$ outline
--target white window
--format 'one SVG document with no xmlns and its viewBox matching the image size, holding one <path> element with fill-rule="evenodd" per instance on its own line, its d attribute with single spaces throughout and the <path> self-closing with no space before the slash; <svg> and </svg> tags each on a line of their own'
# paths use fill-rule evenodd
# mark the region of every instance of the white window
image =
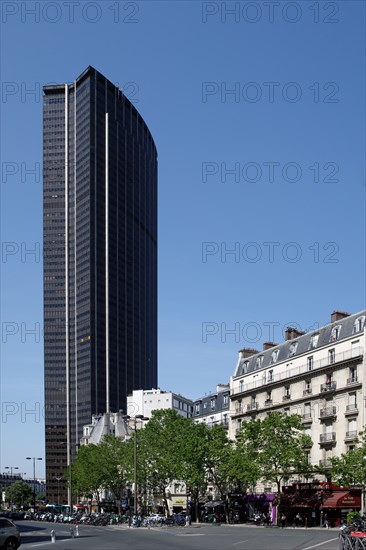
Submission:
<svg viewBox="0 0 366 550">
<path fill-rule="evenodd" d="M 271 363 L 275 363 L 277 361 L 279 353 L 279 351 L 281 350 L 277 349 L 273 351 L 271 355 Z"/>
<path fill-rule="evenodd" d="M 349 394 L 348 399 L 349 409 L 353 409 L 357 408 L 356 393 L 357 392 L 353 392 Z"/>
<path fill-rule="evenodd" d="M 339 338 L 341 330 L 341 325 L 334 326 L 331 332 L 330 342 L 337 341 Z"/>
<path fill-rule="evenodd" d="M 286 398 L 290 398 L 290 386 L 285 386 L 284 391 L 284 397 Z"/>
<path fill-rule="evenodd" d="M 333 348 L 328 351 L 328 360 L 330 365 L 334 364 L 335 360 L 335 349 Z"/>
<path fill-rule="evenodd" d="M 353 328 L 353 333 L 356 333 L 361 331 L 364 329 L 366 317 L 364 316 L 360 316 L 362 317 L 358 317 L 355 322 Z"/>
<path fill-rule="evenodd" d="M 244 374 L 248 372 L 249 361 L 244 361 L 243 365 L 242 363 L 242 369 L 241 367 L 242 374 Z"/>
<path fill-rule="evenodd" d="M 256 358 L 256 368 L 260 368 L 262 366 L 263 360 L 263 356 L 260 356 Z"/>
<path fill-rule="evenodd" d="M 289 357 L 291 357 L 295 355 L 297 349 L 298 343 L 299 342 L 293 342 L 290 344 L 289 351 Z"/>
<path fill-rule="evenodd" d="M 357 357 L 359 354 L 360 356 L 359 340 L 351 342 L 351 356 L 353 357 Z"/>
<path fill-rule="evenodd" d="M 223 405 L 225 405 L 223 406 L 228 405 L 229 399 L 229 395 L 227 394 L 226 393 L 223 397 Z"/>
<path fill-rule="evenodd" d="M 348 434 L 349 436 L 353 436 L 356 435 L 357 427 L 356 419 L 349 419 L 348 424 Z"/>
<path fill-rule="evenodd" d="M 313 356 L 308 356 L 307 359 L 307 370 L 310 371 L 313 369 Z"/>
<path fill-rule="evenodd" d="M 357 367 L 350 367 L 349 370 L 349 383 L 357 382 Z"/>
<path fill-rule="evenodd" d="M 239 391 L 242 392 L 243 390 L 244 384 L 244 380 L 240 380 L 239 385 Z"/>
<path fill-rule="evenodd" d="M 309 347 L 309 349 L 313 349 L 317 347 L 318 340 L 319 338 L 319 334 L 314 334 L 316 335 L 311 336 Z"/>
<path fill-rule="evenodd" d="M 195 405 L 195 414 L 199 414 L 200 412 L 200 405 L 201 404 L 197 403 Z"/>
<path fill-rule="evenodd" d="M 210 402 L 211 408 L 211 409 L 215 409 L 216 403 L 216 402 L 215 398 L 212 398 Z"/>
<path fill-rule="evenodd" d="M 312 389 L 311 380 L 307 380 L 306 382 L 305 380 L 305 391 L 307 394 L 311 394 L 312 393 Z"/>
<path fill-rule="evenodd" d="M 269 382 L 273 381 L 273 370 L 269 370 L 268 372 L 267 381 Z"/>
<path fill-rule="evenodd" d="M 311 402 L 310 404 L 309 402 L 304 404 L 304 414 L 306 418 L 311 417 Z"/>
</svg>

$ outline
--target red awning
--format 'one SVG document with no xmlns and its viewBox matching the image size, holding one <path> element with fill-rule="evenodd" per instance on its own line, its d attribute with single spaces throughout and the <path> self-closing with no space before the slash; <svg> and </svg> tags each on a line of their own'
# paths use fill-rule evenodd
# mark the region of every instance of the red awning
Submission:
<svg viewBox="0 0 366 550">
<path fill-rule="evenodd" d="M 361 508 L 361 492 L 352 492 L 344 491 L 345 492 L 338 491 L 340 492 L 335 492 L 324 499 L 322 504 L 323 508 Z"/>
</svg>

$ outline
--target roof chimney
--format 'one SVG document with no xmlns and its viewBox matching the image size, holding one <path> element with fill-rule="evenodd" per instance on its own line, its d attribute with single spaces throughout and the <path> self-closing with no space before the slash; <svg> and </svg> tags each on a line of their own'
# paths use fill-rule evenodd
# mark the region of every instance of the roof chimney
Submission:
<svg viewBox="0 0 366 550">
<path fill-rule="evenodd" d="M 285 332 L 285 340 L 287 341 L 292 340 L 306 333 L 304 332 L 303 332 L 293 327 L 287 327 L 286 331 Z"/>
<path fill-rule="evenodd" d="M 263 344 L 263 351 L 265 351 L 278 345 L 278 344 L 271 342 L 266 342 L 264 343 Z"/>
<path fill-rule="evenodd" d="M 338 321 L 347 317 L 351 315 L 348 313 L 337 310 L 336 310 L 331 313 L 331 323 Z"/>
<path fill-rule="evenodd" d="M 259 353 L 259 351 L 253 348 L 244 348 L 240 350 L 240 353 L 243 359 L 249 358 L 250 357 L 258 353 Z"/>
</svg>

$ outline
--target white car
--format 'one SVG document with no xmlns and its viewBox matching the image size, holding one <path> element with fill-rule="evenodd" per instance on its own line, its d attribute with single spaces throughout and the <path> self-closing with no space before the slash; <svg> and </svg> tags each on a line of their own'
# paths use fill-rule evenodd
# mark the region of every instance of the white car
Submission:
<svg viewBox="0 0 366 550">
<path fill-rule="evenodd" d="M 16 550 L 20 546 L 21 542 L 20 533 L 18 528 L 13 522 L 6 518 L 0 516 L 0 548 L 3 550 Z"/>
</svg>

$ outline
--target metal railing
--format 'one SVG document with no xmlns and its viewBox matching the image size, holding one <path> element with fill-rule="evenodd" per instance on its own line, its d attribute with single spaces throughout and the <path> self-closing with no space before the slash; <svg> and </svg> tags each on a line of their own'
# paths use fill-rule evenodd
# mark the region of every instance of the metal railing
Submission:
<svg viewBox="0 0 366 550">
<path fill-rule="evenodd" d="M 333 382 L 328 382 L 321 384 L 320 388 L 320 392 L 324 393 L 325 392 L 333 391 L 335 390 L 337 385 L 335 381 L 331 381 Z"/>
<path fill-rule="evenodd" d="M 358 407 L 356 403 L 352 404 L 350 404 L 346 406 L 346 411 L 349 412 L 353 412 L 358 411 Z"/>
<path fill-rule="evenodd" d="M 346 434 L 345 439 L 355 439 L 357 436 L 357 431 L 355 430 L 351 431 L 347 431 Z"/>
<path fill-rule="evenodd" d="M 348 379 L 347 380 L 347 385 L 349 385 L 353 384 L 358 383 L 358 377 L 359 376 L 355 375 L 354 376 Z"/>
<path fill-rule="evenodd" d="M 320 418 L 330 417 L 331 416 L 335 416 L 336 414 L 337 409 L 336 406 L 331 406 L 320 410 Z"/>
<path fill-rule="evenodd" d="M 332 433 L 320 434 L 320 443 L 326 443 L 335 442 L 336 440 L 336 436 L 335 432 L 330 432 Z"/>
<path fill-rule="evenodd" d="M 249 411 L 253 410 L 257 410 L 259 405 L 258 406 L 258 402 L 254 402 L 247 405 L 247 410 Z"/>
<path fill-rule="evenodd" d="M 270 381 L 263 379 L 252 382 L 246 384 L 234 386 L 231 394 L 234 395 L 267 385 L 282 381 L 303 374 L 309 373 L 309 370 L 306 356 L 305 361 L 300 365 L 291 369 L 286 369 L 279 373 L 275 373 Z M 335 354 L 334 358 L 331 362 L 328 357 L 314 361 L 312 365 L 311 372 L 332 365 L 363 355 L 363 347 L 358 347 L 358 348 L 342 352 Z M 271 365 L 272 367 L 276 365 Z"/>
</svg>

